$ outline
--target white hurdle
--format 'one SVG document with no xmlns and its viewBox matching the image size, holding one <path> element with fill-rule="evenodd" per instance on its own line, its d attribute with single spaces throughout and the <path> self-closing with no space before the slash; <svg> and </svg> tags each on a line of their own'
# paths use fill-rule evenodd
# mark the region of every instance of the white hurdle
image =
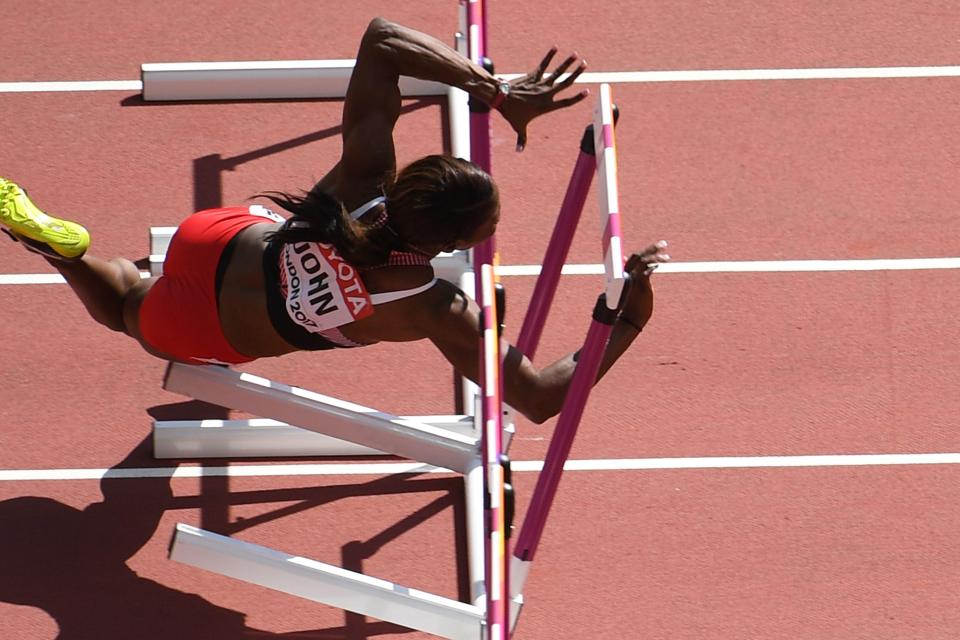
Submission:
<svg viewBox="0 0 960 640">
<path fill-rule="evenodd" d="M 209 62 L 145 63 L 141 65 L 142 98 L 146 101 L 199 101 L 280 99 L 343 98 L 356 60 L 344 60 Z M 402 97 L 445 97 L 447 101 L 451 153 L 458 157 L 470 159 L 470 143 L 468 130 L 469 112 L 467 94 L 461 90 L 442 84 L 401 76 L 399 86 Z M 463 37 L 456 34 L 456 50 L 464 50 Z"/>
<path fill-rule="evenodd" d="M 305 61 L 194 62 L 178 63 L 145 63 L 141 65 L 142 96 L 145 101 L 193 101 L 324 98 L 343 98 L 356 60 L 310 60 Z M 273 420 L 197 421 L 155 421 L 154 428 L 155 455 L 159 457 L 183 457 L 345 455 L 368 455 L 376 451 L 362 445 L 342 442 L 316 433 L 301 433 L 281 421 Z M 462 90 L 442 84 L 403 77 L 400 84 L 401 96 L 446 96 L 451 152 L 454 156 L 470 159 L 468 95 Z M 469 295 L 474 295 L 474 279 L 469 252 L 441 253 L 431 262 L 436 276 L 456 284 Z M 473 422 L 465 418 L 473 415 L 478 387 L 465 379 L 461 392 L 466 416 L 426 416 L 414 420 L 465 433 L 463 425 L 469 425 L 472 434 Z M 162 275 L 165 256 L 176 226 L 152 226 L 149 239 L 149 269 L 152 276 Z M 455 35 L 455 48 L 463 53 L 466 48 L 465 29 Z M 513 430 L 512 420 L 505 422 L 505 442 L 509 443 Z M 461 10 L 461 23 L 465 25 L 465 12 Z"/>
<path fill-rule="evenodd" d="M 478 438 L 430 424 L 381 412 L 373 409 L 221 366 L 202 366 L 170 363 L 164 383 L 165 389 L 211 403 L 272 419 L 375 450 L 422 462 L 465 474 L 480 445 Z M 261 425 L 261 429 L 275 429 L 275 427 Z"/>
<path fill-rule="evenodd" d="M 217 421 L 218 427 L 156 423 L 153 441 L 174 442 L 180 453 L 239 455 L 309 455 L 310 447 L 320 455 L 335 455 L 338 450 L 354 456 L 360 451 L 391 453 L 463 474 L 465 486 L 465 507 L 470 603 L 460 602 L 314 560 L 292 555 L 181 524 L 176 527 L 169 554 L 172 560 L 316 602 L 456 640 L 480 639 L 486 621 L 484 574 L 484 497 L 478 417 L 452 416 L 399 417 L 222 367 L 170 364 L 165 382 L 166 389 L 220 405 L 285 420 Z M 167 438 L 166 431 L 185 430 L 178 438 Z"/>
<path fill-rule="evenodd" d="M 467 558 L 471 603 L 464 603 L 310 559 L 295 556 L 179 523 L 168 552 L 172 560 L 302 598 L 455 640 L 478 640 L 485 626 L 484 546 L 485 542 L 483 468 L 475 416 L 428 416 L 421 419 L 402 418 L 221 367 L 171 364 L 164 388 L 214 403 L 284 418 L 299 427 L 269 420 L 253 425 L 246 421 L 217 428 L 187 426 L 178 446 L 194 442 L 197 450 L 213 455 L 222 446 L 224 455 L 250 454 L 259 456 L 273 449 L 284 455 L 308 455 L 295 447 L 305 444 L 325 451 L 321 455 L 333 454 L 337 449 L 356 454 L 357 449 L 343 449 L 358 444 L 373 452 L 388 452 L 458 472 L 464 475 Z M 164 430 L 180 428 L 174 422 L 155 428 L 155 443 Z M 199 439 L 216 432 L 212 445 Z M 305 434 L 328 440 L 307 440 Z M 462 433 L 470 423 L 470 434 Z"/>
</svg>

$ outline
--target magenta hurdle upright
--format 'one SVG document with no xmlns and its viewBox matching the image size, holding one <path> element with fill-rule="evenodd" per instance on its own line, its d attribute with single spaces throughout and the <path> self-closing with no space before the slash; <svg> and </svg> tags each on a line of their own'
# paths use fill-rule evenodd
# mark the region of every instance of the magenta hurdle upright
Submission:
<svg viewBox="0 0 960 640">
<path fill-rule="evenodd" d="M 588 332 L 552 439 L 511 559 L 511 628 L 515 625 L 523 601 L 522 590 L 536 553 L 584 408 L 600 367 L 605 348 L 629 285 L 629 281 L 623 270 L 624 262 L 622 248 L 614 125 L 614 109 L 609 85 L 601 85 L 598 103 L 594 113 L 593 138 L 599 187 L 603 261 L 606 280 L 605 291 L 598 298 Z M 535 350 L 541 327 L 536 323 L 542 323 L 574 229 L 558 222 L 537 288 L 543 287 L 539 301 L 535 299 L 529 314 L 530 326 L 525 323 L 528 350 Z M 588 168 L 591 164 L 589 150 L 582 147 L 561 216 L 565 225 L 576 224 L 590 183 Z"/>
<path fill-rule="evenodd" d="M 488 640 L 507 640 L 509 636 L 509 588 L 506 507 L 507 493 L 503 453 L 503 412 L 501 392 L 501 365 L 493 263 L 496 242 L 492 238 L 473 249 L 472 260 L 475 276 L 476 299 L 482 310 L 482 354 L 480 375 L 481 389 L 481 444 L 485 498 L 485 555 L 484 578 L 486 607 L 485 636 Z M 466 36 L 468 57 L 476 64 L 493 69 L 487 58 L 486 3 L 482 0 L 461 0 L 461 7 L 466 6 Z M 470 159 L 491 174 L 490 111 L 488 105 L 470 98 Z"/>
</svg>

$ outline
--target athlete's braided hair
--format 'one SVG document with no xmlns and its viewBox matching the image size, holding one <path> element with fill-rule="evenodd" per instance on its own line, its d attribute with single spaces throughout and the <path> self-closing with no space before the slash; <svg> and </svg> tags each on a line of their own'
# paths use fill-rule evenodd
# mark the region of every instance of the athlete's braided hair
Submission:
<svg viewBox="0 0 960 640">
<path fill-rule="evenodd" d="M 402 170 L 394 183 L 384 190 L 391 225 L 398 235 L 416 245 L 445 247 L 473 236 L 497 207 L 499 200 L 498 189 L 490 175 L 473 162 L 446 155 L 430 155 L 412 163 Z"/>
<path fill-rule="evenodd" d="M 259 194 L 293 214 L 278 230 L 268 235 L 268 240 L 286 243 L 321 242 L 333 245 L 344 259 L 357 266 L 371 266 L 385 262 L 391 251 L 398 249 L 396 239 L 372 225 L 352 220 L 342 203 L 321 189 L 316 187 L 311 191 L 300 194 L 290 194 L 278 192 L 267 192 Z"/>
<path fill-rule="evenodd" d="M 472 236 L 496 207 L 498 200 L 497 187 L 489 175 L 472 162 L 444 155 L 430 155 L 412 163 L 399 172 L 395 180 L 383 187 L 389 221 L 362 222 L 353 220 L 342 203 L 317 186 L 310 191 L 297 195 L 278 192 L 266 192 L 261 195 L 293 214 L 269 239 L 286 243 L 321 242 L 332 244 L 346 260 L 358 266 L 370 266 L 385 263 L 391 251 L 403 251 L 418 246 L 447 246 Z"/>
</svg>

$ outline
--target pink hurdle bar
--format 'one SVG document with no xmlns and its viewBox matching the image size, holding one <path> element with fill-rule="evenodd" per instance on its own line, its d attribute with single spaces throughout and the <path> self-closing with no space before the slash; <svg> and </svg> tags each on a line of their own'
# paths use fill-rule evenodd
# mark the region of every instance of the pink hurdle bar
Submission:
<svg viewBox="0 0 960 640">
<path fill-rule="evenodd" d="M 529 358 L 533 360 L 559 281 L 562 268 L 566 260 L 591 184 L 596 165 L 592 124 L 586 128 L 580 147 L 580 151 L 544 257 L 543 265 L 518 337 L 517 348 Z"/>
<path fill-rule="evenodd" d="M 597 157 L 597 173 L 599 181 L 600 213 L 600 223 L 602 231 L 602 246 L 607 286 L 606 292 L 608 304 L 615 304 L 620 298 L 625 283 L 620 213 L 619 206 L 618 171 L 615 138 L 615 107 L 613 106 L 611 90 L 609 84 L 602 84 L 594 116 L 594 141 Z"/>
<path fill-rule="evenodd" d="M 601 294 L 595 307 L 593 319 L 579 357 L 572 381 L 563 405 L 554 435 L 552 439 L 526 516 L 514 550 L 514 556 L 522 561 L 529 562 L 533 560 L 567 459 L 589 395 L 600 367 L 604 351 L 616 317 L 616 311 L 609 309 L 605 294 Z"/>
<path fill-rule="evenodd" d="M 481 362 L 481 377 L 483 393 L 481 414 L 483 429 L 481 436 L 481 446 L 483 450 L 483 476 L 486 495 L 485 515 L 487 535 L 485 545 L 485 564 L 487 619 L 487 638 L 501 640 L 509 637 L 509 595 L 507 569 L 507 539 L 505 470 L 500 460 L 503 448 L 502 401 L 500 391 L 501 363 L 499 352 L 499 339 L 493 266 L 485 263 L 481 268 L 482 287 L 484 304 L 482 308 L 483 336 L 483 358 Z"/>
<path fill-rule="evenodd" d="M 518 339 L 517 348 L 529 358 L 533 359 L 558 285 L 562 269 L 569 251 L 591 184 L 596 165 L 595 124 L 586 126 L 580 145 L 580 150 L 545 256 Z M 614 105 L 612 116 L 615 124 L 617 113 Z"/>
<path fill-rule="evenodd" d="M 492 173 L 490 133 L 490 111 L 488 106 L 471 97 L 470 102 L 470 159 L 488 173 Z M 461 4 L 466 4 L 467 14 L 467 48 L 469 57 L 476 65 L 487 66 L 486 5 L 485 0 L 461 0 Z M 481 286 L 480 277 L 480 265 L 493 263 L 495 252 L 495 238 L 490 239 L 473 248 L 472 257 L 475 274 L 475 286 L 478 297 Z"/>
<path fill-rule="evenodd" d="M 594 141 L 597 152 L 597 171 L 599 179 L 602 249 L 606 270 L 606 291 L 598 297 L 589 330 L 580 354 L 570 386 L 525 518 L 513 551 L 511 595 L 514 605 L 512 624 L 516 619 L 522 599 L 522 589 L 542 535 L 581 417 L 601 364 L 605 348 L 628 286 L 628 280 L 623 271 L 623 262 L 612 101 L 609 85 L 602 85 L 594 120 Z"/>
<path fill-rule="evenodd" d="M 487 493 L 485 558 L 486 616 L 485 637 L 489 640 L 508 640 L 510 635 L 509 614 L 509 572 L 505 509 L 505 475 L 501 459 L 503 446 L 502 435 L 502 400 L 500 375 L 499 338 L 494 287 L 494 273 L 495 239 L 491 238 L 473 249 L 472 259 L 475 276 L 476 299 L 483 312 L 483 344 L 480 377 L 482 397 L 481 414 L 483 429 L 481 436 L 484 487 Z M 490 107 L 470 98 L 470 160 L 491 174 L 490 127 Z M 482 0 L 461 0 L 461 6 L 466 2 L 467 48 L 470 59 L 480 66 L 486 66 L 486 3 Z"/>
</svg>

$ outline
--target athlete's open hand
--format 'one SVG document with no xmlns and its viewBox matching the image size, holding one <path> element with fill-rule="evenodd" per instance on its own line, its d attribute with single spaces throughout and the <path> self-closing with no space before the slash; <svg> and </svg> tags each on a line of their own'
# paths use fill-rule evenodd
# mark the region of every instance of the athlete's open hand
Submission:
<svg viewBox="0 0 960 640">
<path fill-rule="evenodd" d="M 547 68 L 557 52 L 557 48 L 553 47 L 533 71 L 521 77 L 510 81 L 511 88 L 508 96 L 499 109 L 504 118 L 508 121 L 517 134 L 517 150 L 522 152 L 527 140 L 527 126 L 530 121 L 540 115 L 578 103 L 590 94 L 586 89 L 574 95 L 557 99 L 558 94 L 571 86 L 586 68 L 586 62 L 575 53 L 569 56 L 550 74 L 545 76 Z M 558 82 L 560 76 L 576 64 L 569 76 Z"/>
<path fill-rule="evenodd" d="M 621 314 L 633 324 L 642 328 L 648 321 L 652 314 L 653 308 L 653 291 L 650 281 L 651 274 L 655 271 L 659 264 L 670 261 L 670 257 L 665 251 L 668 245 L 667 241 L 661 240 L 649 246 L 640 253 L 633 253 L 626 261 L 624 270 L 631 278 L 629 290 Z"/>
</svg>

